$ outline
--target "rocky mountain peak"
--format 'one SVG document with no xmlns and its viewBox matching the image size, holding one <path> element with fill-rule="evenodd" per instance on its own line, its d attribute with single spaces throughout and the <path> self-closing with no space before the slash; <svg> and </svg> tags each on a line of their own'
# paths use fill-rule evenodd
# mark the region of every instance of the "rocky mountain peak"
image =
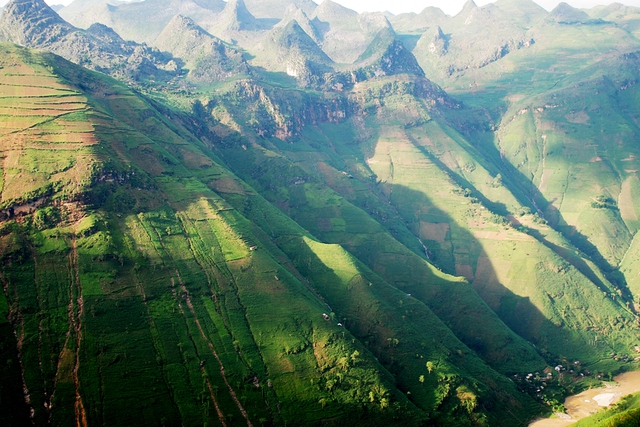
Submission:
<svg viewBox="0 0 640 427">
<path fill-rule="evenodd" d="M 229 0 L 226 6 L 220 15 L 220 21 L 223 23 L 227 30 L 237 31 L 250 30 L 255 29 L 258 25 L 257 19 L 250 13 L 245 4 L 244 0 Z"/>
<path fill-rule="evenodd" d="M 433 31 L 429 31 L 425 33 L 418 43 L 428 43 L 427 50 L 431 53 L 440 56 L 446 55 L 448 48 L 448 37 L 444 33 L 440 27 L 441 26 L 437 26 Z"/>
<path fill-rule="evenodd" d="M 367 49 L 356 62 L 356 66 L 360 68 L 357 72 L 360 80 L 376 77 L 400 74 L 407 74 L 424 77 L 424 72 L 411 52 L 409 52 L 403 44 L 396 36 L 392 29 L 386 27 L 378 32 Z"/>
<path fill-rule="evenodd" d="M 433 22 L 440 22 L 446 19 L 447 15 L 439 8 L 432 6 L 428 6 L 417 15 L 423 19 L 429 20 Z"/>
<path fill-rule="evenodd" d="M 528 27 L 544 18 L 548 13 L 547 11 L 532 0 L 497 0 L 493 5 L 507 17 L 511 20 Z"/>
<path fill-rule="evenodd" d="M 460 13 L 458 14 L 463 14 L 468 13 L 478 7 L 476 3 L 472 0 L 466 0 L 468 1 L 464 4 L 462 9 Z"/>
<path fill-rule="evenodd" d="M 65 21 L 52 9 L 42 0 L 12 0 L 5 7 L 0 22 L 0 40 L 14 43 L 22 45 L 39 44 L 46 44 L 55 39 L 63 36 L 76 29 Z"/>
<path fill-rule="evenodd" d="M 95 23 L 90 26 L 87 30 L 88 33 L 101 40 L 107 43 L 126 43 L 112 28 L 100 23 Z"/>
<path fill-rule="evenodd" d="M 293 3 L 288 6 L 282 19 L 275 27 L 284 27 L 293 21 L 297 22 L 301 29 L 308 35 L 316 42 L 320 39 L 320 35 L 309 19 L 306 13 L 294 4 Z"/>
<path fill-rule="evenodd" d="M 563 23 L 567 24 L 578 23 L 586 21 L 590 19 L 589 15 L 583 11 L 579 10 L 564 2 L 560 2 L 557 7 L 553 9 L 550 13 L 550 18 L 559 23 Z"/>
<path fill-rule="evenodd" d="M 303 28 L 302 28 L 297 20 L 291 20 L 283 27 L 281 32 L 277 37 L 277 41 L 280 47 L 287 48 L 294 48 L 313 54 L 319 54 L 322 52 L 314 41 L 310 37 Z M 329 58 L 323 53 L 320 55 L 329 62 L 330 62 Z"/>
<path fill-rule="evenodd" d="M 373 13 L 363 13 L 358 16 L 358 21 L 362 30 L 366 33 L 373 33 L 381 30 L 382 29 L 393 29 L 388 19 L 384 14 L 380 12 L 375 12 Z"/>
<path fill-rule="evenodd" d="M 177 15 L 169 23 L 155 41 L 155 46 L 159 49 L 170 53 L 175 57 L 179 58 L 186 64 L 185 68 L 189 70 L 187 79 L 193 82 L 206 84 L 222 80 L 233 75 L 242 75 L 251 73 L 249 67 L 240 52 L 227 45 L 221 40 L 207 32 L 189 17 Z"/>
</svg>

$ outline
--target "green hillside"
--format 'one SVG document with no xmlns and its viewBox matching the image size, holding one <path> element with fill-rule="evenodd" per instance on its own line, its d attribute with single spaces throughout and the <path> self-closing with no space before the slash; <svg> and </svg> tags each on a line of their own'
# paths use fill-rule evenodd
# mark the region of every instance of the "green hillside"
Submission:
<svg viewBox="0 0 640 427">
<path fill-rule="evenodd" d="M 245 418 L 269 424 L 296 423 L 314 424 L 327 417 L 385 424 L 400 416 L 418 423 L 430 417 L 442 420 L 477 420 L 508 416 L 515 425 L 529 418 L 538 407 L 460 341 L 425 304 L 388 283 L 347 252 L 318 241 L 227 170 L 206 146 L 123 86 L 50 56 L 36 54 L 4 45 L 4 78 L 11 94 L 26 92 L 66 110 L 77 97 L 75 110 L 67 114 L 53 109 L 46 117 L 24 114 L 26 123 L 5 122 L 14 145 L 3 150 L 3 205 L 8 208 L 2 234 L 2 276 L 11 319 L 18 332 L 19 365 L 36 421 L 66 424 L 75 417 L 106 425 L 172 423 L 236 423 Z M 435 273 L 433 280 L 456 287 L 458 280 Z M 76 143 L 54 141 L 62 131 L 78 137 Z M 544 364 L 525 344 L 520 344 L 536 364 Z M 509 402 L 514 398 L 521 403 L 516 413 Z M 43 82 L 36 87 L 27 84 L 37 77 Z M 390 244 L 403 248 L 382 230 Z M 490 403 L 496 410 L 488 413 L 483 406 Z M 27 144 L 29 134 L 41 135 Z M 79 92 L 90 81 L 93 87 Z"/>
<path fill-rule="evenodd" d="M 636 37 L 638 9 L 614 5 L 581 11 L 563 3 L 550 13 L 528 0 L 503 0 L 480 7 L 470 0 L 456 17 L 428 7 L 420 14 L 357 13 L 329 0 L 317 5 L 310 1 L 151 1 L 108 5 L 78 0 L 60 12 L 89 28 L 75 28 L 40 0 L 11 0 L 0 19 L 0 39 L 16 44 L 0 43 L 0 391 L 0 424 L 11 426 L 203 426 L 376 426 L 525 426 L 534 418 L 563 410 L 563 398 L 617 372 L 636 368 L 640 343 L 640 210 L 638 93 L 640 40 Z M 583 425 L 627 425 L 636 413 L 634 396 Z M 122 40 L 120 33 L 153 46 Z M 162 7 L 146 24 L 142 17 Z"/>
</svg>

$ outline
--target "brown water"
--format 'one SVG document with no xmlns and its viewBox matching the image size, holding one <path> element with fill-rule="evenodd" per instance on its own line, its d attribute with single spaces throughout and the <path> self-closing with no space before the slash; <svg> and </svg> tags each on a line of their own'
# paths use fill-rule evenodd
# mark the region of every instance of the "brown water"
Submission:
<svg viewBox="0 0 640 427">
<path fill-rule="evenodd" d="M 558 418 L 537 420 L 528 426 L 531 427 L 566 427 L 586 417 L 591 415 L 616 402 L 626 395 L 640 391 L 640 371 L 630 372 L 619 375 L 614 378 L 615 383 L 606 383 L 603 388 L 591 389 L 576 395 L 568 397 L 565 401 L 566 414 L 556 414 Z"/>
</svg>

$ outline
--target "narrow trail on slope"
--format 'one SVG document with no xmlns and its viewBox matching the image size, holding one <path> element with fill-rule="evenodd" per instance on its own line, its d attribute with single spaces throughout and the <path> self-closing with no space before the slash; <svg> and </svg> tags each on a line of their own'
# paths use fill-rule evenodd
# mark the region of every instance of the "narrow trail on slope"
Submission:
<svg viewBox="0 0 640 427">
<path fill-rule="evenodd" d="M 217 292 L 213 283 L 228 280 L 234 289 L 233 296 L 244 313 L 245 325 L 248 331 L 252 336 L 246 315 L 246 311 L 239 298 L 237 285 L 233 275 L 226 264 L 219 265 L 209 256 L 204 248 L 204 238 L 185 215 L 179 215 L 179 219 L 181 223 L 182 229 L 188 240 L 192 255 L 204 273 L 207 279 L 207 283 L 212 292 L 212 299 L 215 305 L 216 312 L 220 314 L 220 318 L 228 334 L 233 337 L 233 331 L 228 322 L 228 314 L 224 314 L 218 303 Z M 265 405 L 271 415 L 273 420 L 274 414 L 268 399 L 265 394 L 264 389 L 261 390 Z M 248 369 L 253 370 L 249 363 L 245 359 L 239 351 L 238 356 L 242 362 Z M 306 285 L 308 289 L 322 301 L 325 301 L 307 282 Z M 261 353 L 257 351 L 260 361 L 266 373 L 267 369 Z M 188 229 L 189 226 L 195 229 L 195 236 L 190 236 Z M 299 276 L 301 282 L 304 283 L 304 279 L 299 273 L 290 270 L 292 274 Z M 252 342 L 258 351 L 258 347 L 254 339 Z M 280 407 L 276 396 L 275 395 L 276 406 Z"/>
<path fill-rule="evenodd" d="M 80 353 L 82 338 L 82 320 L 84 309 L 84 305 L 82 293 L 82 286 L 80 281 L 79 272 L 77 248 L 77 242 L 75 234 L 72 238 L 72 251 L 70 255 L 70 259 L 73 272 L 72 283 L 75 284 L 75 289 L 77 297 L 71 319 L 75 333 L 76 341 L 76 347 L 75 362 L 72 374 L 75 387 L 75 394 L 76 398 L 75 405 L 76 427 L 88 427 L 86 413 L 80 392 L 80 384 L 78 376 L 78 372 L 80 363 Z M 70 297 L 73 305 L 73 293 Z"/>
<path fill-rule="evenodd" d="M 231 396 L 243 417 L 246 419 L 248 427 L 253 427 L 253 426 L 245 409 L 237 397 L 235 392 L 229 383 L 225 373 L 225 369 L 223 364 L 212 343 L 205 333 L 197 316 L 193 305 L 191 301 L 191 296 L 183 282 L 177 267 L 175 273 L 180 285 L 180 289 L 186 297 L 186 302 L 201 336 L 204 340 L 209 348 L 212 354 L 219 364 L 221 376 L 227 387 Z M 158 238 L 158 244 L 162 249 L 166 258 L 162 257 L 164 265 L 174 264 L 170 253 L 164 245 L 162 237 L 156 228 L 152 226 Z M 218 406 L 213 394 L 211 396 L 218 411 Z M 176 286 L 173 277 L 171 281 L 172 288 Z M 221 411 L 218 412 L 219 417 L 223 416 Z M 180 302 L 178 302 L 181 311 L 183 310 Z M 219 420 L 224 424 L 223 417 Z M 210 387 L 208 379 L 206 379 L 208 386 Z"/>
<path fill-rule="evenodd" d="M 208 389 L 209 389 L 210 396 L 216 410 L 219 420 L 223 427 L 227 427 L 224 419 L 224 415 L 221 410 L 218 403 L 212 386 L 203 365 L 199 355 L 198 356 L 199 360 L 200 358 L 201 364 L 200 369 Z M 175 282 L 174 278 L 171 278 L 171 284 L 173 296 L 177 299 L 177 296 L 175 290 Z M 182 305 L 178 300 L 178 306 L 183 318 L 184 318 L 186 322 L 186 316 Z M 190 337 L 192 343 L 196 349 L 196 354 L 198 354 L 197 347 L 193 341 L 193 337 Z M 191 336 L 188 325 L 187 326 L 187 330 Z M 181 286 L 182 289 L 185 286 Z"/>
<path fill-rule="evenodd" d="M 203 366 L 202 368 L 201 366 L 201 372 L 203 376 L 205 379 L 208 390 L 209 390 L 210 396 L 214 404 L 214 406 L 216 410 L 221 423 L 223 427 L 227 427 L 225 422 L 224 420 L 224 416 L 215 398 L 214 391 L 211 384 L 209 379 L 206 375 L 206 371 Z"/>
<path fill-rule="evenodd" d="M 51 116 L 46 119 L 24 128 L 14 130 L 4 134 L 0 134 L 0 137 L 5 137 L 11 135 L 17 134 L 33 129 L 37 128 L 37 127 L 54 121 L 61 118 L 83 110 L 72 110 L 74 111 L 65 112 L 58 115 Z M 88 107 L 87 109 L 83 109 L 88 112 Z"/>
<path fill-rule="evenodd" d="M 202 337 L 207 344 L 212 354 L 216 359 L 220 367 L 220 372 L 223 379 L 228 388 L 230 394 L 244 418 L 246 419 L 248 427 L 253 427 L 246 411 L 240 402 L 235 392 L 226 378 L 224 366 L 213 345 L 205 333 L 195 312 L 193 305 L 191 301 L 191 297 L 187 289 L 182 280 L 178 270 L 175 271 L 182 291 L 186 297 L 186 303 L 194 319 L 196 325 Z"/>
<path fill-rule="evenodd" d="M 53 406 L 53 402 L 55 398 L 55 394 L 62 370 L 66 351 L 71 335 L 73 329 L 73 321 L 74 305 L 73 296 L 74 282 L 73 275 L 74 271 L 72 256 L 69 254 L 69 263 L 68 267 L 71 278 L 69 288 L 69 302 L 67 310 L 68 326 L 65 336 L 65 340 L 58 355 L 58 361 L 56 366 L 56 370 L 54 375 L 53 390 L 52 394 L 50 395 L 47 403 L 49 412 L 51 417 L 51 411 Z"/>
</svg>

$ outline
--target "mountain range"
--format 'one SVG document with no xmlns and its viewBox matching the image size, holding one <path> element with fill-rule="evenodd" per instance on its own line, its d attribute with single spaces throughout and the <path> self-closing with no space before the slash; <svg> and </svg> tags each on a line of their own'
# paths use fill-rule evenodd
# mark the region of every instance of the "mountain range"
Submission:
<svg viewBox="0 0 640 427">
<path fill-rule="evenodd" d="M 148 0 L 133 3 L 77 0 L 56 12 L 41 0 L 10 0 L 0 16 L 0 396 L 2 425 L 223 425 L 305 425 L 526 426 L 534 418 L 563 410 L 564 396 L 636 367 L 640 346 L 640 178 L 640 91 L 640 9 L 616 4 L 581 11 L 563 3 L 549 13 L 530 0 L 502 0 L 480 7 L 470 0 L 455 17 L 430 6 L 419 14 L 358 13 L 328 0 L 318 5 L 310 0 Z"/>
</svg>

